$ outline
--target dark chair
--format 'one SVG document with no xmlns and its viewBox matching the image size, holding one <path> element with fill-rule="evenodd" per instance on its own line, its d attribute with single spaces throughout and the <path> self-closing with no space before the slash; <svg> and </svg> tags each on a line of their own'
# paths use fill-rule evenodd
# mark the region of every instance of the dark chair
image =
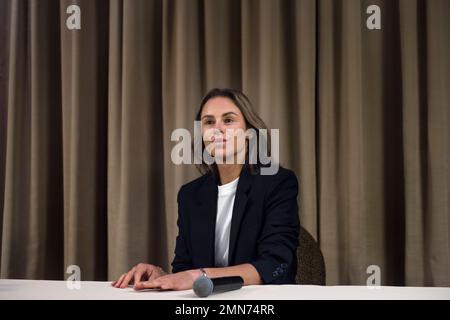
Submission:
<svg viewBox="0 0 450 320">
<path fill-rule="evenodd" d="M 297 284 L 310 285 L 325 285 L 326 279 L 326 272 L 324 259 L 320 248 L 315 240 L 309 232 L 302 227 L 300 227 L 299 246 L 297 250 L 297 255 L 298 263 L 296 280 Z"/>
</svg>

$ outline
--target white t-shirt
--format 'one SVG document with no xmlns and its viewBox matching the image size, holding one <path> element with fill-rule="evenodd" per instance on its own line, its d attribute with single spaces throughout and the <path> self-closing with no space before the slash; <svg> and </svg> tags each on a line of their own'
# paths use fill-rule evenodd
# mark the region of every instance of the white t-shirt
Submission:
<svg viewBox="0 0 450 320">
<path fill-rule="evenodd" d="M 236 191 L 238 183 L 239 177 L 234 180 L 224 185 L 218 186 L 218 191 L 217 212 L 215 234 L 215 267 L 223 267 L 228 266 L 229 243 L 230 235 L 231 222 Z"/>
</svg>

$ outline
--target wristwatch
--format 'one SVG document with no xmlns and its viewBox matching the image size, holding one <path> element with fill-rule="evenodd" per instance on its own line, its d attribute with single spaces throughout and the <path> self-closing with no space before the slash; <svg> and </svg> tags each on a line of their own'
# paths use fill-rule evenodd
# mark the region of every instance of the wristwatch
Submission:
<svg viewBox="0 0 450 320">
<path fill-rule="evenodd" d="M 203 276 L 208 277 L 206 272 L 203 268 L 199 268 L 200 271 L 202 272 Z"/>
</svg>

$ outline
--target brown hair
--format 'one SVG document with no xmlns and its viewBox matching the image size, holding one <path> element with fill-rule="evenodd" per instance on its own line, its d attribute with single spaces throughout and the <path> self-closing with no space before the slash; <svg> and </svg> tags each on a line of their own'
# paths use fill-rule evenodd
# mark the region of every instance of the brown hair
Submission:
<svg viewBox="0 0 450 320">
<path fill-rule="evenodd" d="M 195 120 L 200 122 L 201 118 L 201 113 L 205 104 L 211 99 L 217 97 L 223 97 L 231 100 L 241 112 L 244 118 L 247 130 L 251 128 L 256 130 L 261 129 L 266 129 L 268 133 L 268 138 L 267 150 L 270 155 L 270 131 L 265 123 L 253 109 L 249 98 L 242 92 L 236 89 L 224 88 L 214 88 L 207 93 L 202 99 Z M 215 164 L 209 165 L 204 162 L 202 157 L 202 163 L 196 165 L 197 169 L 203 174 L 212 173 L 217 173 L 217 165 Z M 246 160 L 245 165 L 249 167 L 251 173 L 256 174 L 260 166 L 262 166 L 257 156 L 257 164 L 248 164 L 248 145 L 247 143 Z M 201 149 L 203 154 L 205 146 L 202 138 L 202 145 Z M 264 139 L 264 137 L 259 137 L 260 139 Z"/>
</svg>

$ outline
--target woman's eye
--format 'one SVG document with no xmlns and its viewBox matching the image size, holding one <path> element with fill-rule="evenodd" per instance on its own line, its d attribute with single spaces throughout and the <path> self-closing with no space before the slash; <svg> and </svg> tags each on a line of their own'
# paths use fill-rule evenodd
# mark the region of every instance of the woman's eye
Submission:
<svg viewBox="0 0 450 320">
<path fill-rule="evenodd" d="M 208 125 L 210 125 L 214 122 L 210 120 L 207 120 L 203 122 L 205 123 L 203 124 Z"/>
<path fill-rule="evenodd" d="M 229 118 L 228 118 L 223 121 L 226 123 L 232 123 L 233 121 L 233 119 Z"/>
</svg>

